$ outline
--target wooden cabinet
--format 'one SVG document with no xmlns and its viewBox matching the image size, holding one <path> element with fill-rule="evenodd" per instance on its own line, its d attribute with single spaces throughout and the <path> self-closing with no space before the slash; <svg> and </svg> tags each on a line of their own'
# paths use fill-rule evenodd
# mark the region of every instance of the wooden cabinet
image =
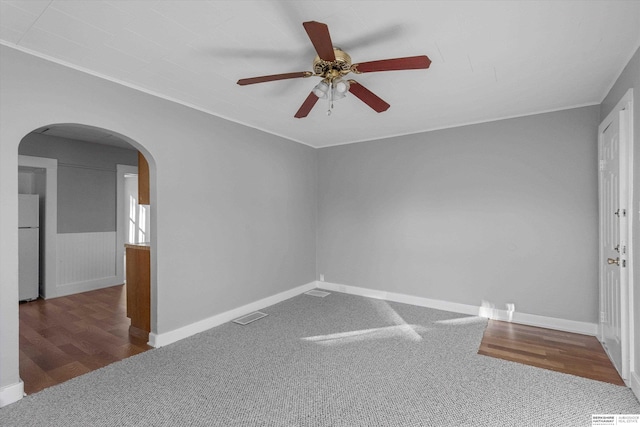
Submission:
<svg viewBox="0 0 640 427">
<path fill-rule="evenodd" d="M 142 153 L 138 151 L 138 203 L 142 205 L 150 205 L 149 176 L 149 167 L 148 163 Z"/>
<path fill-rule="evenodd" d="M 148 244 L 125 244 L 126 252 L 126 269 L 127 315 L 131 320 L 131 324 L 129 330 L 132 335 L 141 336 L 148 340 L 148 335 L 150 331 L 150 248 Z"/>
</svg>

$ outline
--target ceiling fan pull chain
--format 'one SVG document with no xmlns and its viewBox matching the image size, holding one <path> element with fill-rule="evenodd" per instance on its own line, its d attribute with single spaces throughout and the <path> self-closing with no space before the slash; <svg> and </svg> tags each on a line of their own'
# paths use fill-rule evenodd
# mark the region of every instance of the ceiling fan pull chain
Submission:
<svg viewBox="0 0 640 427">
<path fill-rule="evenodd" d="M 330 80 L 329 83 L 329 108 L 327 111 L 327 115 L 330 116 L 332 111 L 331 111 L 333 107 L 333 80 Z"/>
</svg>

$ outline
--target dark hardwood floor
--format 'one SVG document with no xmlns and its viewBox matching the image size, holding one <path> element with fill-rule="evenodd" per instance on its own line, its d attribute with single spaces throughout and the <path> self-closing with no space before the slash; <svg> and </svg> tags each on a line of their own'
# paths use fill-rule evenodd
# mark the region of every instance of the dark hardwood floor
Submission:
<svg viewBox="0 0 640 427">
<path fill-rule="evenodd" d="M 112 287 L 69 296 L 20 304 L 20 374 L 23 379 L 26 393 L 30 394 L 128 357 L 151 349 L 146 340 L 129 334 L 130 321 L 126 316 L 126 290 L 124 285 Z M 620 385 L 624 383 L 606 355 L 600 343 L 595 337 L 521 325 L 513 323 L 490 320 L 477 353 Z"/>
<path fill-rule="evenodd" d="M 20 375 L 24 383 L 25 393 L 30 394 L 131 356 L 151 349 L 146 340 L 129 334 L 130 321 L 126 314 L 126 293 L 125 284 L 97 290 L 48 300 L 39 299 L 33 302 L 19 303 L 20 327 Z"/>
<path fill-rule="evenodd" d="M 619 375 L 596 337 L 541 328 L 494 320 L 489 320 L 478 353 L 484 355 L 512 361 L 547 369 L 624 386 L 624 382 Z"/>
</svg>

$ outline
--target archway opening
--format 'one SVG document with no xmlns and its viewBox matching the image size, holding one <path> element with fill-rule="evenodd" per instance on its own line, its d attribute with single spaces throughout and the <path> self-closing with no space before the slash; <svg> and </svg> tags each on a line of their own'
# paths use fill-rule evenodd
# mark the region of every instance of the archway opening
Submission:
<svg viewBox="0 0 640 427">
<path fill-rule="evenodd" d="M 127 185 L 127 178 L 137 177 L 140 158 L 154 165 L 152 157 L 140 144 L 125 136 L 103 128 L 71 123 L 58 123 L 37 128 L 23 137 L 18 148 L 19 159 L 18 164 L 19 218 L 35 217 L 28 230 L 19 228 L 19 246 L 20 332 L 20 373 L 27 395 L 149 349 L 148 334 L 152 329 L 151 312 L 155 312 L 150 277 L 155 276 L 150 262 L 137 268 L 147 269 L 147 331 L 131 330 L 132 307 L 139 298 L 130 291 L 134 287 L 126 284 L 124 257 L 126 243 L 144 243 L 148 252 L 153 238 L 151 206 L 138 203 L 138 192 Z M 145 241 L 130 242 L 128 227 L 132 212 L 138 213 L 135 237 L 143 236 Z M 24 200 L 35 199 L 35 214 Z M 147 175 L 147 190 L 154 187 L 153 177 Z M 27 235 L 36 242 L 26 245 Z M 37 252 L 27 256 L 27 250 Z"/>
</svg>

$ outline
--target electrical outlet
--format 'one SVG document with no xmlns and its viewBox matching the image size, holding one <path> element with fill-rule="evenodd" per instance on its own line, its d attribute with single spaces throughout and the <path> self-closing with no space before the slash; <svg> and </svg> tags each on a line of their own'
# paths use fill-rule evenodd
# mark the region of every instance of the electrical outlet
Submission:
<svg viewBox="0 0 640 427">
<path fill-rule="evenodd" d="M 320 281 L 323 282 L 325 281 L 324 274 L 320 274 L 319 277 L 320 275 Z"/>
</svg>

